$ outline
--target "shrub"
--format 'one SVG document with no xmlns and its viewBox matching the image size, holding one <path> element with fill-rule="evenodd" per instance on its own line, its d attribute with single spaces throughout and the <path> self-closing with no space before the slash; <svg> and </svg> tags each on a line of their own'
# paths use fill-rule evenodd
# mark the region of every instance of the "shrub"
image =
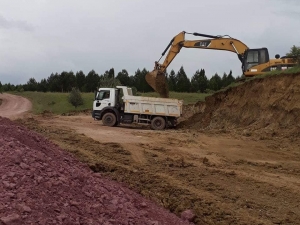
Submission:
<svg viewBox="0 0 300 225">
<path fill-rule="evenodd" d="M 69 103 L 70 103 L 76 108 L 78 107 L 76 106 L 83 105 L 83 99 L 81 94 L 79 90 L 78 89 L 73 87 L 72 90 L 69 95 L 68 98 Z"/>
</svg>

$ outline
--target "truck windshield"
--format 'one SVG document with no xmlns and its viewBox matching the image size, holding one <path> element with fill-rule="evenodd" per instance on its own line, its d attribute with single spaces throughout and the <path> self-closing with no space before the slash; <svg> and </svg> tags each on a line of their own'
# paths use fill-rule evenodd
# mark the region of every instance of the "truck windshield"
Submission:
<svg viewBox="0 0 300 225">
<path fill-rule="evenodd" d="M 97 100 L 109 99 L 110 97 L 110 91 L 108 90 L 103 90 L 99 92 L 98 93 L 96 97 Z"/>
</svg>

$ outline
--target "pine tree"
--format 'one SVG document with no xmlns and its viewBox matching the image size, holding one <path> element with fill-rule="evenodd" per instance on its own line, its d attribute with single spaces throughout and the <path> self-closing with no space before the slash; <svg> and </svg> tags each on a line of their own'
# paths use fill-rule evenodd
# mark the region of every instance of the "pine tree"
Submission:
<svg viewBox="0 0 300 225">
<path fill-rule="evenodd" d="M 172 69 L 168 77 L 168 83 L 169 91 L 175 91 L 176 89 L 176 77 L 174 69 L 173 71 Z"/>
<path fill-rule="evenodd" d="M 201 71 L 197 70 L 196 72 L 193 76 L 191 80 L 191 91 L 194 92 L 199 92 L 204 93 L 208 86 L 208 80 L 205 74 L 205 70 L 203 69 L 199 70 Z"/>
<path fill-rule="evenodd" d="M 125 86 L 129 86 L 130 87 L 132 85 L 131 82 L 129 75 L 127 71 L 128 70 L 123 69 L 122 71 L 118 73 L 116 77 L 120 82 L 121 84 Z"/>
<path fill-rule="evenodd" d="M 174 91 L 181 92 L 189 92 L 190 90 L 190 81 L 187 76 L 184 70 L 183 65 L 178 72 L 176 76 L 176 90 Z"/>
<path fill-rule="evenodd" d="M 79 70 L 81 71 L 77 72 L 75 76 L 76 80 L 76 87 L 81 91 L 87 91 L 85 90 L 86 86 L 85 88 L 86 84 L 86 77 L 84 73 L 82 72 L 84 71 Z"/>
<path fill-rule="evenodd" d="M 209 89 L 212 90 L 216 91 L 221 89 L 222 87 L 222 80 L 220 76 L 217 73 L 210 79 L 209 84 Z"/>
<path fill-rule="evenodd" d="M 86 91 L 88 92 L 92 92 L 96 90 L 99 85 L 99 82 L 100 78 L 98 74 L 93 70 L 91 70 L 86 77 Z"/>
</svg>

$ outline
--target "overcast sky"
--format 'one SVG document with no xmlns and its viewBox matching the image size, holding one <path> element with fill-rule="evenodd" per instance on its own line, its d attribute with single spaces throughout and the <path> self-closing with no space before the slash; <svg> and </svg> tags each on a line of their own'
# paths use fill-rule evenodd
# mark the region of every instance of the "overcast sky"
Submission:
<svg viewBox="0 0 300 225">
<path fill-rule="evenodd" d="M 207 1 L 193 0 L 184 1 L 180 0 L 80 0 L 0 0 L 0 81 L 3 83 L 24 84 L 33 76 L 38 81 L 49 76 L 53 72 L 71 71 L 76 72 L 80 70 L 87 74 L 93 68 L 99 75 L 113 67 L 116 73 L 125 68 L 131 76 L 138 68 L 151 70 L 170 40 L 181 31 L 196 32 L 214 35 L 222 35 L 227 34 L 245 43 L 248 47 L 253 48 L 267 47 L 272 58 L 277 54 L 283 55 L 288 52 L 292 45 L 300 46 L 300 0 L 211 0 Z M 235 54 L 230 52 L 195 49 L 182 49 L 167 70 L 174 69 L 176 73 L 182 65 L 190 78 L 197 69 L 205 68 L 208 78 L 217 73 L 221 75 L 232 70 L 234 76 L 241 75 L 241 67 L 240 62 Z M 194 40 L 200 38 L 186 35 L 186 40 Z"/>
</svg>

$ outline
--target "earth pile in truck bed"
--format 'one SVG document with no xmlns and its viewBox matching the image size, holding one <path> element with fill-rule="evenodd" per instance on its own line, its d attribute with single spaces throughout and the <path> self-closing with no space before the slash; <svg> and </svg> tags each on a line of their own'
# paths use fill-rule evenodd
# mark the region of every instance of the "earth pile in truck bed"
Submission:
<svg viewBox="0 0 300 225">
<path fill-rule="evenodd" d="M 134 192 L 116 182 L 107 179 L 98 174 L 94 174 L 85 164 L 81 163 L 69 154 L 44 138 L 36 133 L 14 123 L 7 119 L 0 117 L 0 171 L 1 175 L 0 190 L 0 225 L 4 224 L 8 225 L 15 224 L 98 224 L 147 224 L 151 225 L 160 224 L 189 224 L 162 208 L 158 206 Z M 105 149 L 99 149 L 99 151 L 105 151 Z"/>
</svg>

